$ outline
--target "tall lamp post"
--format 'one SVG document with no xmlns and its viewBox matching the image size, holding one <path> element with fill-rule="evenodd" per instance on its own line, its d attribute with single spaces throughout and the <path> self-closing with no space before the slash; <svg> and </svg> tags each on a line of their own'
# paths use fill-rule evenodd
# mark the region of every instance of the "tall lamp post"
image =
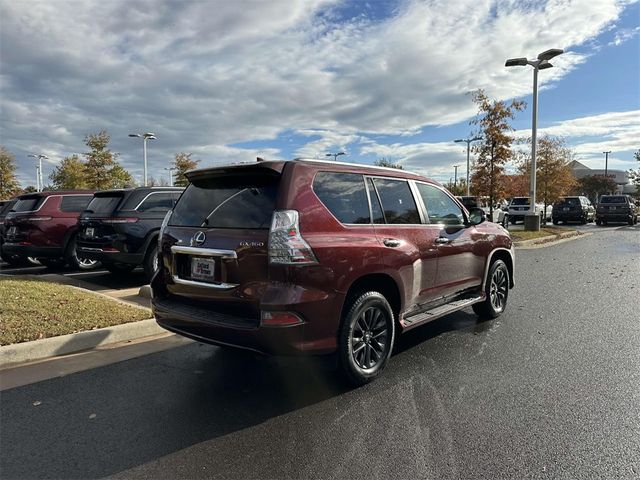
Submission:
<svg viewBox="0 0 640 480">
<path fill-rule="evenodd" d="M 135 137 L 143 139 L 143 160 L 144 164 L 143 173 L 143 185 L 147 187 L 147 151 L 146 144 L 147 140 L 151 140 L 157 138 L 152 132 L 146 132 L 148 133 L 136 134 L 129 134 L 129 137 Z"/>
<path fill-rule="evenodd" d="M 454 165 L 454 187 L 457 187 L 457 173 L 459 165 Z"/>
<path fill-rule="evenodd" d="M 169 171 L 169 184 L 172 188 L 173 186 L 173 174 L 172 172 L 178 169 L 175 167 L 166 167 L 163 169 Z"/>
<path fill-rule="evenodd" d="M 38 192 L 41 192 L 43 189 L 42 166 L 42 159 L 50 159 L 46 155 L 40 154 L 29 154 L 28 157 L 37 158 L 38 162 L 36 169 L 37 173 L 37 185 L 36 187 Z"/>
<path fill-rule="evenodd" d="M 533 96 L 532 119 L 532 145 L 531 164 L 530 187 L 530 206 L 529 211 L 525 217 L 525 230 L 532 231 L 540 231 L 540 218 L 535 212 L 536 190 L 536 155 L 537 143 L 536 139 L 537 131 L 538 88 L 538 71 L 550 68 L 554 66 L 548 61 L 564 52 L 562 49 L 550 49 L 539 54 L 536 60 L 529 60 L 525 57 L 515 58 L 508 59 L 505 63 L 505 67 L 529 65 L 533 67 Z"/>
<path fill-rule="evenodd" d="M 466 183 L 466 195 L 469 196 L 470 194 L 470 181 L 469 177 L 470 173 L 470 144 L 475 141 L 481 140 L 483 138 L 478 136 L 472 138 L 464 139 L 460 139 L 454 140 L 455 143 L 459 143 L 466 142 L 467 144 L 467 162 Z"/>
<path fill-rule="evenodd" d="M 337 157 L 342 155 L 346 155 L 345 152 L 339 152 L 335 153 L 326 153 L 326 155 L 324 156 L 330 157 L 328 156 L 332 156 L 334 157 L 334 161 L 337 161 Z"/>
<path fill-rule="evenodd" d="M 605 178 L 607 177 L 608 173 L 608 155 L 613 152 L 609 151 L 604 151 L 603 154 L 605 154 Z"/>
</svg>

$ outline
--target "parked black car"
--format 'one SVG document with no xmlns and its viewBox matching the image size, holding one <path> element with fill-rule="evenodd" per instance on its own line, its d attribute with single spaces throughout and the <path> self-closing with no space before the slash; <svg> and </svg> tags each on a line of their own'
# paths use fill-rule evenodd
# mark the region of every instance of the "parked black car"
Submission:
<svg viewBox="0 0 640 480">
<path fill-rule="evenodd" d="M 4 256 L 2 253 L 2 247 L 5 241 L 6 235 L 5 219 L 7 214 L 11 209 L 17 200 L 16 199 L 6 200 L 0 201 L 0 258 L 10 264 L 16 264 L 21 262 L 17 257 L 6 254 Z"/>
<path fill-rule="evenodd" d="M 596 225 L 605 225 L 610 222 L 623 222 L 633 226 L 638 221 L 639 211 L 634 199 L 627 195 L 603 195 L 599 201 L 596 212 Z"/>
<path fill-rule="evenodd" d="M 594 221 L 596 213 L 595 209 L 588 198 L 583 196 L 568 196 L 555 203 L 552 208 L 552 220 L 554 225 L 558 225 L 559 222 L 564 222 L 575 221 L 584 224 Z"/>
<path fill-rule="evenodd" d="M 137 266 L 142 265 L 148 278 L 151 278 L 157 267 L 157 241 L 159 229 L 166 214 L 172 208 L 182 192 L 181 187 L 139 187 L 141 188 L 101 191 L 96 193 L 79 220 L 78 250 L 83 256 L 102 262 L 103 266 L 113 273 L 127 273 Z"/>
</svg>

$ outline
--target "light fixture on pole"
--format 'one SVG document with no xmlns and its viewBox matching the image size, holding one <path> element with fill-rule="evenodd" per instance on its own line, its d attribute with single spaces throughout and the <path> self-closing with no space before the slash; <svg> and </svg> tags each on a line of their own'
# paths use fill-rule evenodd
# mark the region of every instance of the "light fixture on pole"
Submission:
<svg viewBox="0 0 640 480">
<path fill-rule="evenodd" d="M 173 174 L 172 172 L 178 169 L 175 167 L 166 167 L 163 169 L 169 171 L 169 184 L 172 188 L 173 186 Z"/>
<path fill-rule="evenodd" d="M 36 158 L 38 160 L 37 169 L 37 191 L 40 192 L 43 190 L 42 163 L 43 158 L 44 159 L 48 159 L 50 158 L 45 155 L 41 154 L 29 154 L 28 157 Z"/>
<path fill-rule="evenodd" d="M 550 68 L 554 66 L 548 61 L 564 52 L 562 49 L 549 49 L 539 54 L 536 60 L 529 60 L 525 57 L 515 58 L 508 59 L 505 63 L 505 67 L 518 66 L 524 66 L 529 65 L 533 67 L 533 93 L 532 122 L 532 144 L 530 186 L 530 206 L 529 211 L 525 217 L 525 230 L 534 231 L 540 230 L 540 218 L 535 212 L 536 190 L 536 157 L 537 141 L 536 143 L 537 127 L 538 93 L 538 71 Z"/>
<path fill-rule="evenodd" d="M 147 151 L 146 144 L 147 140 L 152 140 L 157 138 L 154 133 L 148 132 L 147 133 L 137 134 L 129 134 L 129 137 L 135 137 L 143 139 L 143 160 L 144 164 L 143 173 L 143 185 L 147 187 Z"/>
<path fill-rule="evenodd" d="M 467 162 L 466 183 L 466 195 L 469 196 L 470 194 L 470 177 L 469 179 L 470 171 L 470 144 L 475 141 L 482 140 L 483 137 L 477 136 L 476 137 L 464 139 L 460 139 L 454 140 L 455 143 L 459 143 L 466 142 L 467 144 Z"/>
<path fill-rule="evenodd" d="M 334 157 L 334 161 L 337 161 L 337 157 L 341 155 L 346 155 L 346 153 L 344 152 L 338 152 L 336 153 L 326 153 L 326 155 L 327 157 L 332 156 Z"/>
</svg>

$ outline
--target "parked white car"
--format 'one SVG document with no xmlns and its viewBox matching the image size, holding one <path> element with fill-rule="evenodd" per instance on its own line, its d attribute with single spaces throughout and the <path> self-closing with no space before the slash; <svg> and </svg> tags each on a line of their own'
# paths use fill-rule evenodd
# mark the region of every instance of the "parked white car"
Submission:
<svg viewBox="0 0 640 480">
<path fill-rule="evenodd" d="M 503 224 L 509 222 L 513 224 L 519 221 L 524 221 L 524 217 L 530 209 L 530 204 L 529 197 L 514 197 L 509 204 L 505 219 L 503 220 Z M 541 221 L 545 219 L 544 210 L 544 204 L 536 203 L 535 206 L 535 211 L 540 217 Z M 551 221 L 551 208 L 549 205 L 547 208 L 546 220 Z"/>
</svg>

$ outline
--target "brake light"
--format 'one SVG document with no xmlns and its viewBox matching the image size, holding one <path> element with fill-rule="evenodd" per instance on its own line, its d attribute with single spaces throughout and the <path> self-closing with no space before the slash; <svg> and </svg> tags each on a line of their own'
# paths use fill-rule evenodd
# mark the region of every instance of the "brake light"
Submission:
<svg viewBox="0 0 640 480">
<path fill-rule="evenodd" d="M 299 229 L 299 213 L 294 210 L 281 210 L 274 212 L 269 235 L 269 239 L 268 254 L 270 263 L 300 265 L 318 263 L 315 255 L 311 248 L 301 235 Z"/>
<path fill-rule="evenodd" d="M 295 314 L 290 312 L 275 312 L 261 311 L 261 326 L 289 326 L 301 324 L 303 323 L 302 319 Z"/>
<path fill-rule="evenodd" d="M 101 219 L 101 222 L 109 224 L 134 223 L 138 221 L 138 218 L 128 217 L 117 217 L 115 218 L 109 218 Z"/>
</svg>

